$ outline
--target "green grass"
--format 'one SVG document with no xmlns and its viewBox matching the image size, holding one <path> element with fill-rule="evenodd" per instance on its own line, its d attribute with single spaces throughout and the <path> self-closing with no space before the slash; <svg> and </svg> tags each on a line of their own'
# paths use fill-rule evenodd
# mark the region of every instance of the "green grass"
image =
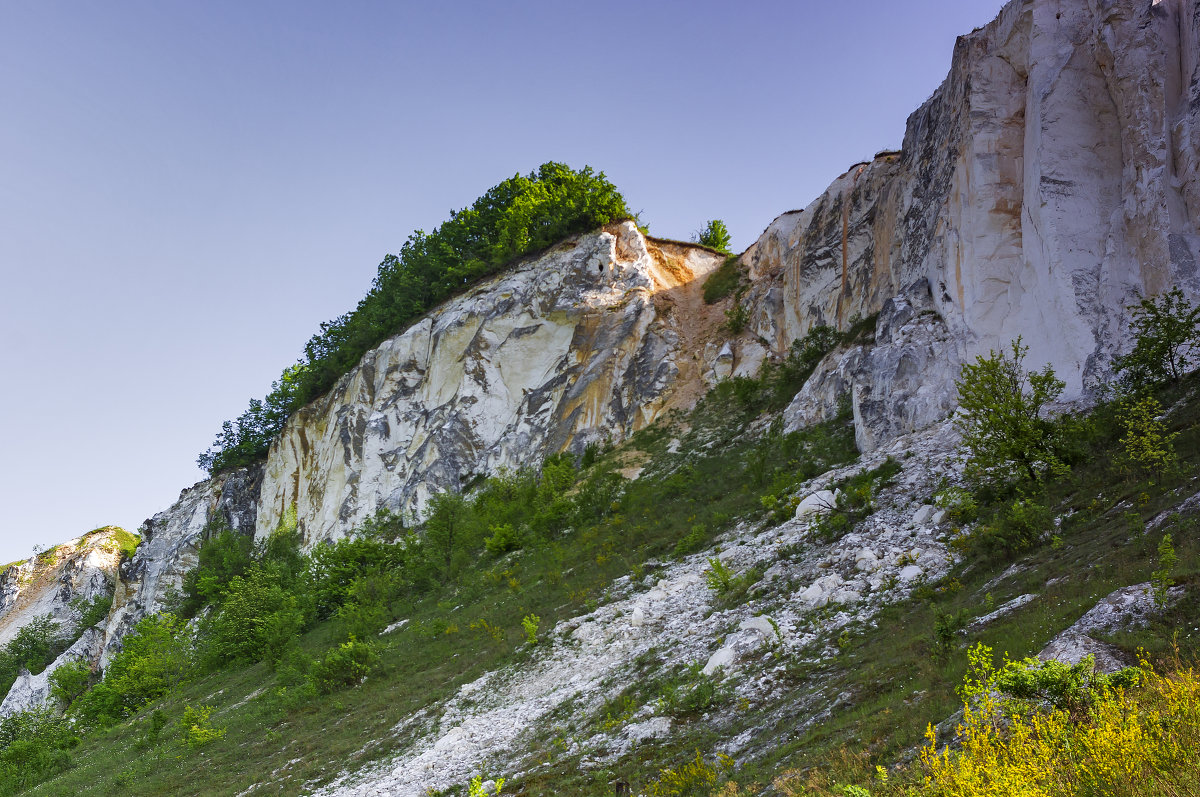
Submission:
<svg viewBox="0 0 1200 797">
<path fill-rule="evenodd" d="M 703 286 L 703 297 L 706 304 L 713 304 L 736 292 L 741 286 L 745 272 L 738 255 L 728 255 L 722 265 L 708 277 Z"/>
<path fill-rule="evenodd" d="M 520 618 L 535 613 L 544 631 L 601 603 L 614 578 L 649 573 L 687 537 L 705 547 L 737 517 L 762 516 L 762 500 L 854 458 L 851 428 L 844 417 L 800 435 L 783 435 L 727 382 L 716 388 L 692 414 L 643 430 L 627 445 L 598 456 L 576 489 L 598 491 L 631 456 L 647 459 L 642 478 L 627 484 L 597 520 L 564 535 L 498 558 L 482 555 L 456 582 L 393 607 L 409 624 L 381 640 L 383 663 L 360 687 L 303 700 L 265 665 L 219 671 L 192 681 L 119 726 L 87 736 L 73 752 L 73 768 L 28 793 L 43 795 L 108 794 L 234 794 L 258 783 L 260 794 L 303 794 L 346 770 L 398 753 L 426 729 L 418 724 L 394 735 L 401 722 L 453 696 L 461 685 L 493 670 L 529 660 Z M 980 641 L 1015 658 L 1033 654 L 1111 590 L 1149 579 L 1163 528 L 1145 536 L 1135 530 L 1195 491 L 1192 476 L 1200 465 L 1199 406 L 1195 378 L 1164 397 L 1164 404 L 1187 397 L 1169 417 L 1184 468 L 1153 485 L 1125 478 L 1111 467 L 1112 438 L 1100 439 L 1069 478 L 1050 484 L 1040 497 L 1063 520 L 1058 543 L 1040 545 L 1013 560 L 973 553 L 942 582 L 921 587 L 906 602 L 881 609 L 868 628 L 848 628 L 835 657 L 818 661 L 787 660 L 767 702 L 741 703 L 715 684 L 711 696 L 693 672 L 668 666 L 656 650 L 639 658 L 623 687 L 614 683 L 611 699 L 591 716 L 579 718 L 576 705 L 561 706 L 538 731 L 531 754 L 544 765 L 523 780 L 510 779 L 505 794 L 610 795 L 616 780 L 643 787 L 668 766 L 680 766 L 745 731 L 753 731 L 737 781 L 765 783 L 789 768 L 826 768 L 833 780 L 855 780 L 877 763 L 891 766 L 909 759 L 929 723 L 940 723 L 955 714 L 968 646 Z M 1112 638 L 1126 651 L 1141 647 L 1161 659 L 1200 656 L 1196 588 L 1200 583 L 1200 546 L 1191 517 L 1172 522 L 1179 562 L 1172 578 L 1189 587 L 1189 597 L 1148 628 Z M 592 770 L 581 766 L 581 753 L 570 749 L 571 740 L 621 726 L 639 707 L 658 701 L 675 708 L 671 738 L 646 742 L 616 762 Z M 933 628 L 939 615 L 978 617 L 1024 592 L 1038 595 L 1031 603 L 938 649 Z M 188 706 L 213 706 L 212 725 L 227 735 L 190 751 L 174 723 Z M 318 657 L 342 638 L 333 622 L 318 626 L 299 640 L 303 651 Z M 155 708 L 171 719 L 157 744 L 144 741 Z M 891 465 L 861 478 L 870 484 L 891 476 Z M 498 640 L 480 621 L 500 629 Z"/>
<path fill-rule="evenodd" d="M 816 475 L 855 457 L 852 428 L 846 416 L 804 433 L 785 435 L 761 422 L 758 433 L 746 434 L 758 410 L 738 402 L 729 386 L 714 390 L 691 415 L 639 432 L 628 445 L 598 457 L 576 489 L 604 491 L 625 458 L 638 453 L 652 459 L 639 480 L 626 483 L 597 521 L 498 559 L 485 554 L 450 585 L 394 606 L 395 614 L 411 622 L 382 640 L 383 664 L 359 688 L 301 700 L 265 664 L 211 673 L 186 685 L 114 729 L 86 736 L 75 751 L 73 768 L 28 793 L 35 794 L 118 793 L 136 795 L 236 793 L 255 783 L 268 783 L 262 793 L 299 794 L 345 770 L 403 750 L 406 739 L 392 736 L 392 729 L 417 711 L 452 697 L 461 685 L 489 671 L 526 660 L 521 618 L 537 614 L 543 630 L 599 605 L 612 581 L 670 557 L 682 537 L 698 534 L 705 546 L 736 517 L 761 513 L 761 495 Z M 190 751 L 173 725 L 188 704 L 213 706 L 212 726 L 226 729 L 226 736 Z M 301 639 L 301 650 L 317 657 L 341 639 L 335 622 L 317 626 Z M 171 721 L 156 747 L 139 748 L 155 709 L 165 712 Z M 684 717 L 705 701 L 676 685 L 674 695 Z M 658 673 L 658 692 L 685 676 L 681 673 Z M 481 623 L 501 629 L 499 641 Z"/>
</svg>

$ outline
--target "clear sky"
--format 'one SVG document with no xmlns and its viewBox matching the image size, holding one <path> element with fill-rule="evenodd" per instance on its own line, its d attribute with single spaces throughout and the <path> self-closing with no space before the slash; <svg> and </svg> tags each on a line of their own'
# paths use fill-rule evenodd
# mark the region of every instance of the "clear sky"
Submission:
<svg viewBox="0 0 1200 797">
<path fill-rule="evenodd" d="M 234 417 L 296 358 L 319 323 L 351 309 L 368 288 L 380 260 L 417 228 L 428 230 L 500 180 L 551 159 L 604 170 L 657 235 L 686 239 L 709 218 L 725 219 L 740 250 L 780 212 L 805 205 L 850 165 L 901 143 L 906 116 L 930 95 L 948 71 L 955 37 L 991 20 L 1001 0 L 657 2 L 393 2 L 0 0 L 0 506 L 0 564 L 107 523 L 134 529 L 204 475 L 194 464 L 225 420 Z"/>
</svg>

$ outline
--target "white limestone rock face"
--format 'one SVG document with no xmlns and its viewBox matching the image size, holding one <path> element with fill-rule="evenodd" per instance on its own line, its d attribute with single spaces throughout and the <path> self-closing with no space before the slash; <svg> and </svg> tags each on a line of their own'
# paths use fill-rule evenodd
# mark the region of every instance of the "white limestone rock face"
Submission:
<svg viewBox="0 0 1200 797">
<path fill-rule="evenodd" d="M 1200 18 L 1197 0 L 1115 3 L 1098 0 L 1013 0 L 993 22 L 957 40 L 950 73 L 932 97 L 909 118 L 902 151 L 880 153 L 872 161 L 854 166 L 808 207 L 779 216 L 744 256 L 753 284 L 748 294 L 752 330 L 779 354 L 818 323 L 847 329 L 855 318 L 880 312 L 879 327 L 890 326 L 891 336 L 877 335 L 877 344 L 831 354 L 788 412 L 793 428 L 824 418 L 842 395 L 853 399 L 859 446 L 868 450 L 945 415 L 955 403 L 953 380 L 961 363 L 1003 348 L 1020 335 L 1030 348 L 1027 366 L 1050 364 L 1067 384 L 1065 399 L 1077 398 L 1109 375 L 1111 357 L 1130 345 L 1126 304 L 1177 285 L 1194 300 L 1200 295 L 1196 256 L 1200 249 Z M 899 323 L 885 315 L 904 315 L 903 303 L 916 315 Z"/>
<path fill-rule="evenodd" d="M 547 455 L 568 448 L 581 451 L 590 441 L 620 440 L 674 406 L 691 406 L 703 388 L 703 364 L 693 357 L 724 319 L 720 309 L 704 306 L 700 293 L 703 279 L 723 258 L 704 249 L 648 240 L 629 222 L 576 238 L 457 297 L 369 353 L 325 397 L 296 413 L 272 446 L 266 464 L 258 515 L 258 535 L 268 534 L 293 505 L 306 544 L 342 536 L 381 508 L 419 513 L 432 493 L 459 488 L 474 476 L 535 464 Z"/>
<path fill-rule="evenodd" d="M 0 705 L 0 719 L 16 713 L 50 705 L 54 702 L 49 681 L 51 674 L 61 666 L 77 661 L 82 661 L 92 667 L 96 667 L 103 647 L 104 633 L 98 626 L 86 630 L 73 644 L 41 672 L 35 675 L 23 669 Z"/>
<path fill-rule="evenodd" d="M 212 521 L 222 520 L 235 531 L 249 535 L 254 533 L 261 468 L 253 467 L 239 469 L 199 483 L 183 491 L 173 506 L 145 521 L 141 530 L 142 542 L 132 560 L 123 568 L 107 623 L 101 665 L 105 667 L 120 648 L 122 638 L 143 618 L 162 610 L 167 596 L 181 588 L 184 576 L 198 563 L 198 551 L 206 529 Z"/>
<path fill-rule="evenodd" d="M 1101 600 L 1070 627 L 1056 636 L 1038 655 L 1042 660 L 1056 660 L 1075 665 L 1088 655 L 1094 656 L 1097 671 L 1110 673 L 1132 664 L 1115 646 L 1096 639 L 1095 636 L 1143 626 L 1160 611 L 1154 602 L 1152 585 L 1147 582 L 1115 590 Z M 1177 600 L 1184 593 L 1180 587 L 1169 591 L 1169 600 Z"/>
<path fill-rule="evenodd" d="M 111 529 L 101 529 L 69 541 L 30 559 L 13 565 L 0 578 L 0 646 L 11 641 L 21 629 L 35 618 L 48 615 L 58 624 L 64 634 L 70 633 L 79 620 L 79 613 L 71 604 L 75 601 L 87 602 L 113 594 L 121 557 L 119 543 L 115 540 Z"/>
</svg>

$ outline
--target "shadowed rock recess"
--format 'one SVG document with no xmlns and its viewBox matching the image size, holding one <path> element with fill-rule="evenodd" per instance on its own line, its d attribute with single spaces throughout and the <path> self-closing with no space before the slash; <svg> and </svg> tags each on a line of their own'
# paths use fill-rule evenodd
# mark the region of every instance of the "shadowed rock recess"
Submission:
<svg viewBox="0 0 1200 797">
<path fill-rule="evenodd" d="M 689 410 L 720 379 L 752 374 L 818 325 L 865 331 L 827 354 L 782 413 L 783 429 L 792 432 L 831 418 L 849 400 L 861 462 L 810 483 L 811 492 L 893 455 L 917 452 L 871 522 L 851 535 L 787 559 L 808 533 L 799 518 L 765 531 L 740 524 L 726 532 L 722 561 L 765 570 L 767 584 L 803 583 L 773 628 L 749 615 L 709 622 L 702 574 L 708 554 L 671 564 L 649 594 L 616 587 L 616 601 L 556 629 L 573 643 L 548 648 L 525 673 L 490 672 L 424 720 L 426 738 L 393 763 L 346 776 L 329 794 L 415 793 L 465 782 L 485 761 L 518 762 L 527 729 L 572 699 L 594 711 L 603 698 L 599 684 L 655 645 L 673 660 L 731 667 L 769 642 L 802 650 L 806 615 L 830 604 L 858 606 L 828 628 L 869 621 L 878 607 L 909 595 L 914 582 L 945 574 L 951 554 L 930 506 L 913 522 L 911 500 L 961 473 L 951 456 L 958 439 L 946 420 L 955 408 L 960 365 L 1022 336 L 1032 369 L 1049 363 L 1066 383 L 1064 401 L 1088 400 L 1111 377 L 1112 358 L 1131 347 L 1128 304 L 1178 286 L 1192 302 L 1200 297 L 1200 1 L 1013 0 L 989 24 L 958 39 L 946 81 L 909 117 L 902 147 L 852 166 L 806 207 L 779 215 L 739 259 L 746 276 L 742 290 L 710 306 L 702 300 L 702 284 L 725 258 L 707 248 L 648 238 L 630 221 L 573 237 L 450 300 L 370 352 L 323 397 L 293 415 L 261 465 L 226 473 L 183 490 L 177 503 L 145 522 L 137 554 L 123 564 L 100 534 L 74 540 L 50 557 L 14 564 L 0 578 L 0 644 L 47 613 L 67 626 L 75 598 L 114 597 L 108 620 L 84 632 L 43 674 L 20 676 L 0 708 L 3 715 L 49 702 L 47 675 L 67 660 L 107 665 L 136 621 L 159 610 L 195 564 L 204 526 L 220 518 L 238 532 L 263 539 L 293 513 L 305 547 L 345 536 L 382 508 L 419 516 L 432 496 L 504 470 L 538 465 L 550 454 L 621 442 L 675 410 Z M 614 760 L 641 741 L 670 733 L 670 721 L 660 717 L 629 726 L 602 754 Z M 748 321 L 737 335 L 724 322 L 737 305 Z M 738 694 L 754 700 L 770 687 L 759 684 Z M 1061 649 L 1087 648 L 1063 636 Z"/>
</svg>

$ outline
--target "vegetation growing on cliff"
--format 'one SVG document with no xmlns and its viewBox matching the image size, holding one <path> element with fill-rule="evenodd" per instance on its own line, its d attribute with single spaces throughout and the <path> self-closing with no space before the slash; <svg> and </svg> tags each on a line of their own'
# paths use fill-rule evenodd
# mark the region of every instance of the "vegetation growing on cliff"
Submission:
<svg viewBox="0 0 1200 797">
<path fill-rule="evenodd" d="M 264 399 L 252 399 L 246 411 L 236 419 L 224 423 L 211 448 L 199 456 L 199 465 L 213 474 L 260 460 L 292 412 L 328 391 L 342 375 L 355 366 L 363 354 L 477 280 L 497 272 L 517 258 L 547 248 L 567 236 L 595 229 L 610 222 L 633 217 L 623 197 L 605 175 L 586 167 L 577 171 L 559 163 L 547 162 L 528 175 L 516 175 L 494 186 L 468 208 L 452 212 L 449 219 L 431 232 L 415 231 L 396 254 L 382 260 L 372 287 L 354 310 L 320 325 L 320 331 L 309 340 L 299 361 L 285 369 Z"/>
</svg>

